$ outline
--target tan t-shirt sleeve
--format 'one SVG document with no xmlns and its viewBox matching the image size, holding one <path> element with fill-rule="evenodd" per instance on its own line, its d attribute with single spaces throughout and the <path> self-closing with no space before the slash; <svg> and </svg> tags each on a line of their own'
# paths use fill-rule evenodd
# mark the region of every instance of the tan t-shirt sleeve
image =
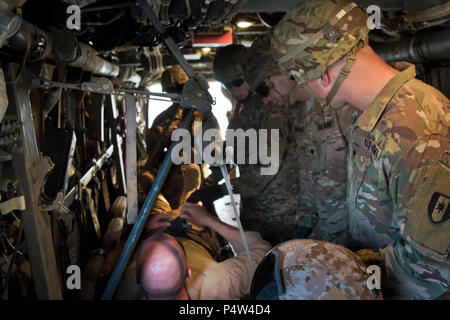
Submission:
<svg viewBox="0 0 450 320">
<path fill-rule="evenodd" d="M 214 265 L 214 269 L 206 270 L 203 285 L 201 299 L 214 299 L 218 300 L 225 299 L 238 299 L 249 292 L 253 274 L 251 274 L 243 244 L 240 238 L 237 242 L 231 243 L 237 255 L 234 257 Z M 268 251 L 272 248 L 270 244 L 262 239 L 259 233 L 248 230 L 245 234 L 247 240 L 251 258 L 255 269 Z"/>
</svg>

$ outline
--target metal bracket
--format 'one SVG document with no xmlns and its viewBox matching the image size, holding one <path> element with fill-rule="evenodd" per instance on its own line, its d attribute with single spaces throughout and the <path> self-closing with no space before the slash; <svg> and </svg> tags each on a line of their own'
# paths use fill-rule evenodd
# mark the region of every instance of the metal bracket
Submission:
<svg viewBox="0 0 450 320">
<path fill-rule="evenodd" d="M 114 91 L 114 86 L 111 80 L 108 79 L 103 77 L 100 77 L 91 82 L 82 82 L 81 85 L 81 89 L 85 91 L 90 91 L 103 94 L 112 94 Z"/>
<path fill-rule="evenodd" d="M 40 160 L 34 165 L 33 170 L 34 182 L 37 187 L 38 185 L 38 190 L 42 190 L 44 186 L 46 178 L 50 171 L 54 168 L 54 164 L 51 159 L 47 156 L 42 156 L 41 154 Z"/>
<path fill-rule="evenodd" d="M 184 84 L 180 102 L 183 107 L 190 108 L 198 111 L 202 113 L 207 117 L 211 112 L 211 102 L 200 87 L 197 81 L 193 79 L 190 79 Z"/>
<path fill-rule="evenodd" d="M 64 204 L 64 199 L 65 197 L 63 193 L 62 192 L 58 192 L 56 197 L 52 204 L 48 205 L 49 206 L 41 205 L 41 210 L 44 211 L 48 212 L 49 211 L 57 211 L 62 214 L 63 213 L 69 213 L 70 211 Z"/>
<path fill-rule="evenodd" d="M 12 211 L 16 210 L 23 211 L 26 209 L 26 205 L 24 196 L 23 195 L 8 200 L 1 203 L 0 204 L 0 213 L 1 215 L 5 215 Z"/>
<path fill-rule="evenodd" d="M 44 156 L 37 162 L 33 169 L 34 173 L 34 182 L 41 194 L 44 188 L 45 182 L 48 175 L 54 167 L 54 163 L 52 161 L 48 156 Z M 56 210 L 61 213 L 67 213 L 69 212 L 68 208 L 64 206 L 64 195 L 62 192 L 58 192 L 56 197 L 54 201 L 49 205 L 44 204 L 41 198 L 39 205 L 40 210 L 48 212 L 48 211 L 52 211 Z"/>
</svg>

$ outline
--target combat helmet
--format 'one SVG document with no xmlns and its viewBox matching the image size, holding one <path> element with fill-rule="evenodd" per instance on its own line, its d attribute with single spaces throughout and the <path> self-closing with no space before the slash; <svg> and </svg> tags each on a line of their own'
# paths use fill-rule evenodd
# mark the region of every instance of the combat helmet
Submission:
<svg viewBox="0 0 450 320">
<path fill-rule="evenodd" d="M 271 49 L 271 42 L 272 34 L 264 34 L 254 40 L 244 60 L 243 71 L 244 78 L 252 91 L 263 96 L 267 96 L 269 88 L 271 85 L 270 77 L 276 75 L 280 75 L 282 74 L 275 62 L 272 56 Z"/>
<path fill-rule="evenodd" d="M 296 239 L 276 245 L 263 259 L 256 270 L 252 281 L 250 293 L 251 297 L 256 299 L 305 300 L 366 300 L 379 299 L 378 293 L 368 288 L 367 281 L 369 276 L 366 272 L 366 267 L 360 258 L 347 248 L 329 242 L 309 239 Z"/>
<path fill-rule="evenodd" d="M 215 55 L 213 63 L 213 74 L 215 79 L 221 83 L 226 84 L 234 81 L 243 78 L 242 60 L 246 53 L 246 48 L 242 45 L 231 45 L 218 49 Z"/>
<path fill-rule="evenodd" d="M 161 84 L 163 92 L 180 93 L 183 86 L 189 79 L 187 75 L 179 64 L 168 68 L 164 71 L 161 77 Z"/>
<path fill-rule="evenodd" d="M 348 74 L 355 60 L 355 53 L 368 42 L 367 14 L 353 2 L 348 0 L 305 0 L 293 7 L 283 18 L 275 28 L 272 44 L 272 53 L 282 72 L 290 76 L 299 84 L 309 91 L 309 87 L 305 85 L 309 80 L 317 79 L 323 75 L 328 67 L 343 57 L 346 62 L 326 100 L 329 104 Z"/>
</svg>

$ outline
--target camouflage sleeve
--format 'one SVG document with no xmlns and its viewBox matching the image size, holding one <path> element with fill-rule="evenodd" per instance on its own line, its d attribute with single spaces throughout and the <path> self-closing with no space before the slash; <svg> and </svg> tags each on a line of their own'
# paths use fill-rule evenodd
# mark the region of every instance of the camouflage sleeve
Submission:
<svg viewBox="0 0 450 320">
<path fill-rule="evenodd" d="M 287 117 L 280 108 L 269 105 L 256 105 L 256 102 L 261 102 L 259 99 L 246 106 L 247 110 L 233 117 L 229 124 L 228 129 L 241 129 L 245 130 L 252 129 L 256 130 L 257 135 L 259 129 L 267 129 L 267 141 L 268 145 L 267 150 L 267 154 L 271 159 L 271 153 L 274 149 L 271 145 L 271 135 L 270 130 L 277 129 L 279 133 L 278 150 L 279 155 L 278 160 L 279 168 L 282 164 L 287 149 L 289 145 L 289 125 Z M 264 167 L 269 167 L 273 165 L 272 163 L 265 165 L 259 164 L 249 164 L 239 164 L 240 178 L 233 185 L 233 189 L 237 192 L 245 193 L 246 197 L 255 196 L 263 192 L 268 185 L 275 179 L 276 175 L 262 175 L 260 170 Z M 246 144 L 245 157 L 247 160 L 249 157 L 249 151 L 248 144 Z M 235 155 L 239 154 L 235 149 Z"/>
<path fill-rule="evenodd" d="M 269 146 L 268 151 L 270 154 L 270 130 L 279 130 L 279 155 L 281 160 L 286 151 L 289 144 L 290 131 L 289 122 L 283 108 L 276 106 L 268 105 L 266 109 L 267 109 L 267 113 L 263 120 L 262 119 L 261 128 L 269 130 L 268 135 L 268 140 Z"/>
<path fill-rule="evenodd" d="M 314 183 L 306 173 L 303 169 L 300 172 L 300 208 L 299 217 L 297 223 L 297 229 L 294 234 L 294 238 L 308 238 L 313 230 L 316 226 L 318 222 L 318 212 L 314 196 Z"/>
<path fill-rule="evenodd" d="M 392 298 L 403 299 L 434 299 L 449 291 L 450 284 L 450 263 L 448 257 L 450 245 L 450 153 L 450 143 L 447 137 L 436 135 L 431 135 L 413 142 L 399 160 L 391 177 L 389 188 L 396 209 L 394 213 L 394 228 L 400 230 L 401 238 L 393 246 L 383 249 L 387 279 L 386 288 L 392 292 Z"/>
<path fill-rule="evenodd" d="M 312 122 L 312 117 L 310 112 L 303 108 L 302 116 L 300 117 L 298 125 L 302 133 L 297 140 L 297 154 L 299 159 L 300 193 L 300 213 L 297 225 L 297 229 L 304 228 L 314 229 L 318 222 L 318 210 L 315 198 L 316 184 L 313 178 L 313 172 L 318 170 L 320 163 L 318 145 L 318 133 L 315 126 Z"/>
</svg>

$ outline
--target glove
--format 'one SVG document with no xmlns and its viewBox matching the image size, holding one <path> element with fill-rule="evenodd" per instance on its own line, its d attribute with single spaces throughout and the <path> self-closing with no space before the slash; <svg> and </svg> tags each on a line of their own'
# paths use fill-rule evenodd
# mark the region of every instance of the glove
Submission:
<svg viewBox="0 0 450 320">
<path fill-rule="evenodd" d="M 226 188 L 224 184 L 220 185 L 216 185 L 202 188 L 196 191 L 188 198 L 187 202 L 194 203 L 196 203 L 200 201 L 203 203 L 209 203 L 214 201 L 222 197 L 227 193 Z"/>
</svg>

